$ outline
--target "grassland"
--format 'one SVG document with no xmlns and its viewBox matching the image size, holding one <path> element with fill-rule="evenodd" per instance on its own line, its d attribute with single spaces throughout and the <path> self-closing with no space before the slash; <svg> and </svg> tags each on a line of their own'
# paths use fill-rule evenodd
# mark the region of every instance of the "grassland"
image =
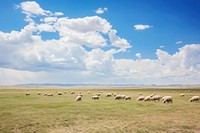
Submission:
<svg viewBox="0 0 200 133">
<path fill-rule="evenodd" d="M 53 87 L 49 88 L 45 87 L 0 87 L 0 132 L 3 133 L 74 133 L 157 133 L 188 133 L 200 133 L 200 102 L 196 103 L 189 103 L 188 100 L 194 95 L 200 95 L 200 88 L 193 88 L 187 91 L 189 89 L 180 87 L 176 88 L 171 87 L 167 88 L 131 87 L 125 88 L 104 87 L 100 88 L 96 87 L 88 87 L 65 88 Z M 164 104 L 161 102 L 140 102 L 136 101 L 139 93 L 141 93 L 146 96 L 155 92 L 162 96 L 169 95 L 173 96 L 174 100 L 172 104 Z M 117 101 L 112 98 L 105 97 L 106 93 L 116 93 L 128 95 L 132 97 L 132 101 Z M 103 92 L 99 100 L 91 100 L 91 96 L 99 91 Z M 76 95 L 81 91 L 83 95 L 83 100 L 79 102 L 75 102 Z M 52 93 L 55 95 L 51 97 L 43 96 L 44 93 Z M 63 92 L 63 95 L 56 95 L 57 91 Z M 74 95 L 68 93 L 73 90 L 77 93 Z M 180 93 L 185 93 L 185 97 L 179 97 Z M 94 94 L 86 94 L 88 90 Z M 30 96 L 25 96 L 26 92 L 30 93 Z M 38 91 L 42 93 L 42 95 L 37 95 Z"/>
</svg>

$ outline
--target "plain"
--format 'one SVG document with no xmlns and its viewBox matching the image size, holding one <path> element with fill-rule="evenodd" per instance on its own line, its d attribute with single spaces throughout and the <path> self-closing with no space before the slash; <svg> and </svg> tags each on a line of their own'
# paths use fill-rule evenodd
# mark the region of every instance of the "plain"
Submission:
<svg viewBox="0 0 200 133">
<path fill-rule="evenodd" d="M 0 89 L 0 132 L 5 133 L 51 133 L 97 133 L 156 133 L 154 132 L 163 133 L 167 132 L 171 133 L 175 132 L 176 133 L 191 133 L 200 133 L 200 102 L 189 103 L 189 99 L 195 95 L 200 95 L 200 87 L 195 87 L 191 88 L 185 87 L 22 87 L 18 86 L 12 87 L 2 87 Z M 145 96 L 155 93 L 158 95 L 165 96 L 169 95 L 173 97 L 173 103 L 169 103 L 165 104 L 161 102 L 149 101 L 145 102 L 136 100 L 140 93 Z M 106 97 L 106 93 L 130 95 L 132 100 L 114 100 L 114 97 Z M 92 96 L 99 92 L 101 93 L 100 100 L 95 100 L 91 99 Z M 77 102 L 75 100 L 78 93 L 83 94 L 82 100 Z M 44 96 L 45 93 L 50 94 L 51 92 L 54 96 Z M 179 97 L 182 92 L 186 96 Z M 70 94 L 73 90 L 76 94 Z M 62 93 L 62 95 L 58 95 L 58 91 Z M 25 95 L 26 93 L 31 95 Z M 39 96 L 38 93 L 42 93 Z"/>
</svg>

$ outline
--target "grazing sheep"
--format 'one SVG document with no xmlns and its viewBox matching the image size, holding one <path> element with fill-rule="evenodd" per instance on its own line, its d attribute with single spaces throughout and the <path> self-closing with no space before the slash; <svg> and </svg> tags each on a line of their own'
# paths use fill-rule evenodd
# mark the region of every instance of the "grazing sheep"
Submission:
<svg viewBox="0 0 200 133">
<path fill-rule="evenodd" d="M 49 94 L 45 93 L 44 92 L 44 96 L 47 96 Z"/>
<path fill-rule="evenodd" d="M 144 101 L 151 101 L 151 96 L 146 96 L 144 99 Z"/>
<path fill-rule="evenodd" d="M 62 92 L 57 92 L 57 95 L 62 95 Z"/>
<path fill-rule="evenodd" d="M 186 95 L 182 93 L 181 95 L 180 93 L 180 97 L 184 97 Z"/>
<path fill-rule="evenodd" d="M 113 98 L 116 100 L 122 100 L 123 99 L 122 95 L 117 95 Z"/>
<path fill-rule="evenodd" d="M 69 93 L 71 94 L 75 94 L 75 92 L 73 91 L 71 92 Z"/>
<path fill-rule="evenodd" d="M 77 96 L 75 100 L 76 101 L 81 101 L 82 100 L 82 96 Z"/>
<path fill-rule="evenodd" d="M 117 94 L 113 93 L 114 98 Z"/>
<path fill-rule="evenodd" d="M 76 96 L 81 96 L 82 97 L 84 95 L 80 93 Z"/>
<path fill-rule="evenodd" d="M 121 95 L 122 99 L 125 99 L 126 95 Z"/>
<path fill-rule="evenodd" d="M 131 97 L 129 96 L 125 96 L 124 100 L 131 100 Z"/>
<path fill-rule="evenodd" d="M 91 97 L 91 99 L 98 100 L 99 100 L 99 96 L 95 95 Z"/>
<path fill-rule="evenodd" d="M 29 96 L 31 94 L 29 93 L 25 93 L 26 96 Z"/>
<path fill-rule="evenodd" d="M 162 99 L 163 103 L 172 103 L 173 101 L 173 100 L 172 96 L 164 96 Z"/>
<path fill-rule="evenodd" d="M 37 95 L 41 95 L 40 91 L 39 93 L 38 91 Z"/>
<path fill-rule="evenodd" d="M 112 95 L 113 94 L 110 93 L 106 94 L 106 97 L 112 97 Z"/>
<path fill-rule="evenodd" d="M 145 98 L 145 96 L 139 96 L 137 99 L 137 101 L 143 101 Z"/>
<path fill-rule="evenodd" d="M 141 91 L 139 94 L 140 95 L 142 95 Z"/>
<path fill-rule="evenodd" d="M 102 94 L 99 92 L 95 94 L 98 96 L 100 96 Z"/>
<path fill-rule="evenodd" d="M 153 95 L 155 96 L 151 97 L 151 100 L 154 101 L 160 101 L 161 97 L 160 95 Z"/>
<path fill-rule="evenodd" d="M 47 96 L 53 96 L 53 93 L 49 93 L 51 94 L 47 94 Z"/>
<path fill-rule="evenodd" d="M 190 100 L 189 98 L 189 102 L 196 102 L 200 101 L 200 96 L 193 96 Z"/>
</svg>

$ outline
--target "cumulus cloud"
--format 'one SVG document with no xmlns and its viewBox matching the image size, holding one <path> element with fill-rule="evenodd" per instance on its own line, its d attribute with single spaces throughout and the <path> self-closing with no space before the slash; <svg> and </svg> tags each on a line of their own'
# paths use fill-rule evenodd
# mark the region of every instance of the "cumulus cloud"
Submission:
<svg viewBox="0 0 200 133">
<path fill-rule="evenodd" d="M 190 83 L 199 83 L 200 79 L 200 44 L 189 44 L 182 47 L 174 54 L 170 54 L 166 51 L 159 49 L 157 49 L 155 53 L 158 58 L 152 59 L 146 59 L 142 58 L 142 53 L 135 53 L 137 60 L 129 59 L 120 59 L 115 58 L 115 54 L 122 53 L 133 46 L 125 39 L 117 35 L 117 30 L 112 28 L 112 25 L 107 20 L 97 16 L 90 16 L 79 18 L 70 18 L 66 17 L 61 13 L 57 12 L 53 13 L 47 10 L 42 9 L 36 2 L 22 2 L 19 6 L 26 15 L 26 18 L 29 18 L 29 23 L 19 31 L 11 30 L 13 31 L 7 33 L 0 31 L 0 84 L 12 84 L 33 82 L 38 83 L 49 82 L 72 83 L 94 83 L 109 84 L 120 83 L 147 84 Z M 42 32 L 49 33 L 55 33 L 59 36 L 56 40 L 55 38 L 44 40 Z M 63 15 L 62 17 L 58 15 Z"/>
<path fill-rule="evenodd" d="M 95 12 L 98 14 L 102 14 L 106 12 L 107 10 L 108 12 L 108 8 L 106 7 L 102 8 L 98 8 Z"/>
<path fill-rule="evenodd" d="M 123 38 L 121 38 L 116 35 L 117 33 L 117 31 L 115 30 L 110 30 L 109 35 L 108 33 L 109 37 L 109 38 L 113 46 L 120 48 L 123 52 L 124 51 L 129 48 L 131 47 L 131 46 L 127 40 Z"/>
<path fill-rule="evenodd" d="M 138 25 L 134 25 L 135 30 L 139 30 L 140 31 L 148 29 L 153 27 L 154 26 L 140 24 L 136 24 Z"/>
</svg>

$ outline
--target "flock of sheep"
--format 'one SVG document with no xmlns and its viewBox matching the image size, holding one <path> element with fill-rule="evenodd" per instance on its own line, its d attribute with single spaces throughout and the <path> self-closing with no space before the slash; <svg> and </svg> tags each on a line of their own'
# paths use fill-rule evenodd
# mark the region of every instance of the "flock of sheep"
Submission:
<svg viewBox="0 0 200 133">
<path fill-rule="evenodd" d="M 159 95 L 156 95 L 156 93 L 150 94 L 152 95 L 144 96 L 140 93 L 139 94 L 139 98 L 138 96 L 137 101 L 158 101 L 156 102 L 162 101 L 164 103 L 172 103 L 173 101 L 173 97 L 171 96 L 163 96 L 163 97 Z M 107 97 L 113 97 L 115 101 L 116 100 L 130 100 L 132 99 L 131 96 L 123 95 L 112 93 L 108 93 L 104 96 Z M 100 92 L 98 92 L 94 95 L 91 96 L 91 99 L 94 100 L 99 100 L 103 93 L 99 91 Z M 192 96 L 189 100 L 189 102 L 196 102 L 200 101 L 200 96 Z M 75 101 L 81 101 L 83 97 L 83 95 L 80 91 L 76 96 Z M 44 93 L 44 96 L 53 96 L 53 93 Z M 58 96 L 59 95 L 61 95 L 64 93 L 60 92 L 56 92 Z M 75 94 L 75 91 L 70 91 L 69 94 Z M 180 94 L 180 97 L 184 97 L 186 95 L 184 94 Z M 25 93 L 26 96 L 28 96 L 31 94 L 29 93 Z M 91 94 L 93 93 L 89 91 L 86 93 Z M 38 95 L 42 95 L 39 91 Z M 65 90 L 64 94 L 68 93 Z"/>
</svg>

